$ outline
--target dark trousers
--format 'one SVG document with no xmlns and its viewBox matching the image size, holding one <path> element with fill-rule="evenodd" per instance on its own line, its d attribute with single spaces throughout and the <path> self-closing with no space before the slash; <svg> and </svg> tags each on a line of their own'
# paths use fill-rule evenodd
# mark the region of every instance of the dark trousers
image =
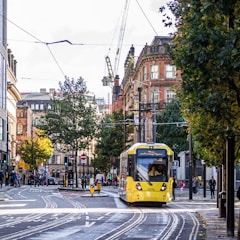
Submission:
<svg viewBox="0 0 240 240">
<path fill-rule="evenodd" d="M 215 198 L 215 190 L 214 189 L 210 189 L 211 197 L 211 198 Z"/>
</svg>

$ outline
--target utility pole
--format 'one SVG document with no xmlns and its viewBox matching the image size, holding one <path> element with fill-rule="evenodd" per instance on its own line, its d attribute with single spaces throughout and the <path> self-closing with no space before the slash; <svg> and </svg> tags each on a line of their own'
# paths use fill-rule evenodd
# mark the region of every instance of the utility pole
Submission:
<svg viewBox="0 0 240 240">
<path fill-rule="evenodd" d="M 141 131 L 142 133 L 141 128 L 141 94 L 142 88 L 140 87 L 138 87 L 138 91 L 139 105 L 139 110 L 138 108 L 139 112 L 139 116 L 138 129 L 138 142 L 141 142 Z"/>
<path fill-rule="evenodd" d="M 156 143 L 156 114 L 155 103 L 154 99 L 155 97 L 154 92 L 152 92 L 152 137 L 153 143 Z"/>
<path fill-rule="evenodd" d="M 189 136 L 189 200 L 192 200 L 192 134 L 190 129 Z"/>
<path fill-rule="evenodd" d="M 227 137 L 226 146 L 226 160 L 227 180 L 227 206 L 226 213 L 227 231 L 227 235 L 230 236 L 234 236 L 234 220 L 235 216 L 234 209 L 234 161 L 235 157 L 234 156 L 235 140 L 235 136 L 233 135 Z"/>
</svg>

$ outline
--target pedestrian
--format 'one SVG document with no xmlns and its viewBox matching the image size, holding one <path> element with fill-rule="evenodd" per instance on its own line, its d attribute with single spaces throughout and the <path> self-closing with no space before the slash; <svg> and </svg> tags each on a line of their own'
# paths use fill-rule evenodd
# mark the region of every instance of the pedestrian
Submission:
<svg viewBox="0 0 240 240">
<path fill-rule="evenodd" d="M 240 185 L 237 191 L 237 197 L 240 201 Z"/>
<path fill-rule="evenodd" d="M 211 199 L 214 199 L 215 197 L 215 190 L 216 182 L 214 178 L 214 176 L 212 176 L 212 177 L 209 181 L 210 190 L 211 194 Z"/>
<path fill-rule="evenodd" d="M 18 187 L 18 177 L 16 172 L 14 172 L 13 175 L 13 182 L 15 187 Z"/>
<path fill-rule="evenodd" d="M 2 189 L 2 187 L 4 176 L 2 170 L 0 172 L 0 185 Z"/>
<path fill-rule="evenodd" d="M 30 186 L 34 185 L 34 175 L 35 174 L 31 173 L 30 177 L 29 181 L 30 179 Z"/>
<path fill-rule="evenodd" d="M 9 178 L 8 169 L 5 173 L 5 186 L 8 186 L 9 184 Z"/>
<path fill-rule="evenodd" d="M 174 177 L 173 179 L 172 192 L 172 196 L 174 201 L 175 199 L 175 190 L 177 187 L 177 181 Z"/>
<path fill-rule="evenodd" d="M 198 192 L 198 188 L 199 184 L 198 177 L 194 177 L 192 183 L 193 193 L 197 194 Z"/>
<path fill-rule="evenodd" d="M 184 181 L 181 181 L 180 186 L 180 190 L 183 191 L 183 190 L 185 186 L 185 185 Z"/>
<path fill-rule="evenodd" d="M 82 176 L 81 181 L 82 189 L 84 189 L 85 184 L 84 180 L 84 176 Z"/>
<path fill-rule="evenodd" d="M 84 187 L 86 190 L 87 184 L 87 176 L 85 176 L 84 181 Z"/>
<path fill-rule="evenodd" d="M 17 187 L 20 187 L 20 182 L 21 178 L 19 173 L 16 173 L 17 177 Z"/>
</svg>

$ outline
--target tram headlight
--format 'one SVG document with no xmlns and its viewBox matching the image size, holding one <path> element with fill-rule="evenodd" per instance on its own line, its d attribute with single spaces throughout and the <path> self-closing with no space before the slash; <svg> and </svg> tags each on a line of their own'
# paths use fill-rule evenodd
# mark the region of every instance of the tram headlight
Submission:
<svg viewBox="0 0 240 240">
<path fill-rule="evenodd" d="M 164 191 L 168 188 L 167 187 L 165 183 L 163 183 L 160 189 L 160 191 Z"/>
<path fill-rule="evenodd" d="M 140 191 L 142 190 L 142 188 L 140 184 L 141 183 L 137 183 L 136 185 L 136 189 Z"/>
</svg>

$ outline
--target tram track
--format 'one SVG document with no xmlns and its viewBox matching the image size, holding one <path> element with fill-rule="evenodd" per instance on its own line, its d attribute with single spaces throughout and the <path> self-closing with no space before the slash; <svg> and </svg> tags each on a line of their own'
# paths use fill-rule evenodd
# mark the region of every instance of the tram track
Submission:
<svg viewBox="0 0 240 240">
<path fill-rule="evenodd" d="M 141 226 L 146 220 L 149 216 L 148 215 L 149 213 L 153 213 L 155 210 L 155 214 L 160 214 L 163 218 L 167 217 L 167 222 L 165 226 L 161 229 L 159 229 L 159 233 L 153 235 L 148 239 L 157 240 L 165 240 L 182 239 L 195 240 L 197 239 L 197 235 L 199 228 L 199 222 L 197 218 L 194 213 L 188 212 L 177 213 L 173 213 L 172 209 L 165 208 L 156 210 L 155 208 L 151 209 L 152 208 L 139 208 L 137 213 L 135 207 L 131 218 L 127 221 L 95 239 L 98 240 L 131 239 L 128 235 L 129 232 L 137 232 L 137 229 L 144 229 L 144 226 Z M 185 229 L 187 225 L 189 234 Z M 190 228 L 189 230 L 189 226 L 193 226 Z"/>
<path fill-rule="evenodd" d="M 187 211 L 185 211 L 185 207 L 181 205 L 175 205 L 178 209 L 179 210 L 177 214 L 179 219 L 181 218 L 182 219 L 182 223 L 179 225 L 181 226 L 175 233 L 173 232 L 172 234 L 177 237 L 174 239 L 178 239 L 183 238 L 183 234 L 184 236 L 184 239 L 189 240 L 194 240 L 198 239 L 198 234 L 200 227 L 200 223 L 198 218 L 195 212 Z M 168 209 L 168 211 L 172 214 L 173 211 L 175 211 L 175 209 Z M 166 238 L 169 239 L 173 239 L 172 237 L 170 238 Z M 176 233 L 176 232 L 178 232 L 177 236 Z M 187 237 L 185 236 L 188 235 Z M 186 220 L 187 218 L 187 222 Z"/>
<path fill-rule="evenodd" d="M 191 240 L 202 239 L 198 237 L 200 222 L 195 212 L 187 208 L 182 205 L 170 204 L 163 208 L 151 207 L 136 207 L 120 204 L 118 203 L 119 199 L 116 199 L 114 194 L 112 194 L 116 207 L 99 208 L 92 205 L 98 200 L 95 198 L 82 198 L 78 196 L 74 197 L 65 196 L 61 194 L 54 194 L 50 195 L 41 196 L 43 204 L 42 208 L 34 208 L 36 214 L 31 213 L 31 208 L 23 209 L 19 209 L 19 213 L 10 212 L 9 217 L 11 213 L 20 215 L 16 218 L 9 218 L 9 222 L 4 222 L 0 225 L 0 229 L 9 228 L 12 232 L 7 232 L 1 231 L 1 239 L 7 240 L 28 239 L 47 239 L 46 237 L 56 233 L 59 237 L 63 233 L 67 237 L 72 239 L 95 240 L 117 240 L 138 239 L 167 240 L 182 239 Z M 0 215 L 5 216 L 8 212 L 4 210 Z M 59 207 L 64 205 L 64 208 Z M 87 236 L 91 236 L 89 239 Z"/>
<path fill-rule="evenodd" d="M 95 240 L 112 240 L 116 239 L 121 236 L 128 232 L 135 227 L 140 225 L 146 220 L 146 216 L 142 210 L 138 208 L 138 212 L 134 212 L 132 217 L 127 221 L 110 231 L 103 235 L 102 235 Z"/>
<path fill-rule="evenodd" d="M 1 223 L 0 225 L 0 229 L 8 227 L 11 227 L 24 222 L 30 222 L 36 219 L 38 219 L 43 217 L 48 214 L 44 213 L 39 213 L 37 214 L 33 213 L 31 214 L 29 216 L 29 214 L 23 217 L 21 217 L 13 219 L 12 218 L 10 222 Z M 53 202 L 51 201 L 49 197 L 45 196 L 47 197 L 42 197 L 42 198 L 45 203 L 45 208 L 51 208 L 49 209 L 55 208 L 58 206 Z"/>
<path fill-rule="evenodd" d="M 81 209 L 81 210 L 86 207 L 79 202 L 73 201 L 70 199 L 64 199 L 67 201 L 72 205 L 74 209 L 76 209 L 75 213 L 73 213 L 63 214 L 63 216 L 59 215 L 59 218 L 54 220 L 43 223 L 42 224 L 39 220 L 37 226 L 31 226 L 30 228 L 22 229 L 15 231 L 15 230 L 19 228 L 13 228 L 18 224 L 29 222 L 32 222 L 38 219 L 40 220 L 49 215 L 49 213 L 32 214 L 12 220 L 8 223 L 1 223 L 0 228 L 12 227 L 13 231 L 12 233 L 1 236 L 4 240 L 20 239 L 32 236 L 33 235 L 40 232 L 47 231 L 56 227 L 58 227 L 72 221 L 76 218 L 79 218 L 79 214 L 83 214 L 84 212 L 86 215 L 86 211 L 82 212 L 77 211 L 77 209 Z M 45 209 L 52 209 L 57 208 L 57 203 L 52 199 L 56 197 L 56 196 L 48 195 L 50 196 L 42 196 L 42 198 L 45 204 Z M 58 196 L 59 197 L 63 198 L 61 197 L 63 196 Z"/>
</svg>

